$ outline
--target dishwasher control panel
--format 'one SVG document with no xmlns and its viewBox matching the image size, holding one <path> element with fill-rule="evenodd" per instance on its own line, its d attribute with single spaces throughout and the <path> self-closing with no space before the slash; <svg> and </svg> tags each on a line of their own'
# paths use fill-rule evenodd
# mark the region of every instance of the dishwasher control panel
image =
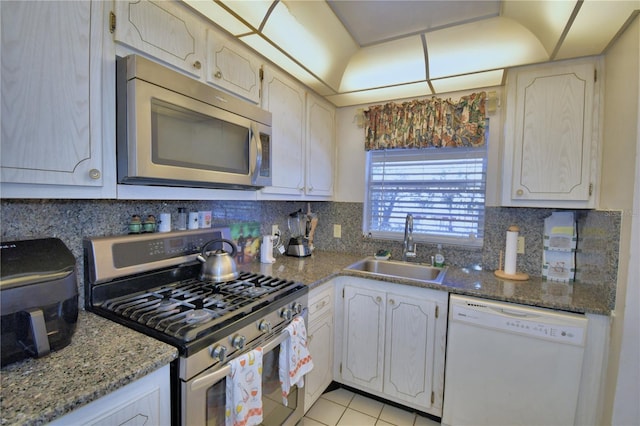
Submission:
<svg viewBox="0 0 640 426">
<path fill-rule="evenodd" d="M 562 343 L 580 346 L 584 345 L 587 321 L 586 317 L 577 314 L 561 313 L 516 305 L 512 306 L 504 303 L 488 302 L 484 303 L 458 304 L 453 302 L 450 311 L 450 321 L 454 321 L 472 324 L 476 326 L 544 339 Z"/>
</svg>

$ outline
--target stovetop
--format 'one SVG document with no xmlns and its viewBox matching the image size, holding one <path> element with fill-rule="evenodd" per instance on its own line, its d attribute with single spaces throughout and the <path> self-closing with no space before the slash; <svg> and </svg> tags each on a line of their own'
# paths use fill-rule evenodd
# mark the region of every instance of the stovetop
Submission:
<svg viewBox="0 0 640 426">
<path fill-rule="evenodd" d="M 230 239 L 229 228 L 211 228 L 201 230 L 88 238 L 84 240 L 85 274 L 85 306 L 88 310 L 177 347 L 182 358 L 187 358 L 248 327 L 247 341 L 262 338 L 270 333 L 276 332 L 306 307 L 308 287 L 301 283 L 242 271 L 237 279 L 221 283 L 208 282 L 199 280 L 202 264 L 195 259 L 204 245 L 216 250 L 209 242 L 215 239 Z M 262 331 L 257 325 L 268 318 L 271 326 Z"/>
<path fill-rule="evenodd" d="M 128 319 L 185 342 L 191 342 L 221 327 L 225 322 L 248 314 L 287 294 L 300 289 L 301 285 L 294 282 L 258 274 L 241 273 L 237 279 L 221 283 L 204 282 L 194 278 L 171 283 L 147 290 L 106 300 L 101 304 L 101 308 L 121 317 Z"/>
</svg>

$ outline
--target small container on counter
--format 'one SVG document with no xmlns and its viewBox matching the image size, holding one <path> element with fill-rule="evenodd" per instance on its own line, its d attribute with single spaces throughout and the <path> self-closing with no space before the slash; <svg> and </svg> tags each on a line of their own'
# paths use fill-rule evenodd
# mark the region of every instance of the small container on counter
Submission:
<svg viewBox="0 0 640 426">
<path fill-rule="evenodd" d="M 177 221 L 177 230 L 186 230 L 187 228 L 187 213 L 185 208 L 178 208 Z"/>
</svg>

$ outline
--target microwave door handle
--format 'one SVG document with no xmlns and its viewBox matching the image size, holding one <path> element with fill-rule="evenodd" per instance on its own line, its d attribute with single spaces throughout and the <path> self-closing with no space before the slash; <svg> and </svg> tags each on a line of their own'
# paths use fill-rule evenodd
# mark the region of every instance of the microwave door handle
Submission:
<svg viewBox="0 0 640 426">
<path fill-rule="evenodd" d="M 193 381 L 190 386 L 190 390 L 194 391 L 201 388 L 211 386 L 221 380 L 229 374 L 231 370 L 231 366 L 228 362 L 224 367 L 216 371 L 206 375 Z M 272 351 L 289 337 L 288 332 L 282 331 L 278 336 L 263 346 L 263 354 Z"/>
<path fill-rule="evenodd" d="M 251 138 L 252 138 L 256 148 L 256 156 L 255 167 L 252 173 L 252 183 L 256 183 L 258 179 L 261 168 L 262 162 L 262 145 L 257 127 L 253 122 L 251 128 Z"/>
</svg>

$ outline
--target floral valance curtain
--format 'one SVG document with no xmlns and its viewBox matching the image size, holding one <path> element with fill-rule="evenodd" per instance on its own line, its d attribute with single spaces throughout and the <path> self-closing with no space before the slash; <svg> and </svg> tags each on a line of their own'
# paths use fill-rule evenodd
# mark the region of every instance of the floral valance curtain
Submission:
<svg viewBox="0 0 640 426">
<path fill-rule="evenodd" d="M 373 150 L 442 147 L 482 147 L 485 143 L 485 109 L 486 91 L 463 97 L 457 102 L 436 98 L 424 100 L 416 100 L 400 104 L 390 103 L 370 107 L 365 113 L 365 150 Z"/>
</svg>

